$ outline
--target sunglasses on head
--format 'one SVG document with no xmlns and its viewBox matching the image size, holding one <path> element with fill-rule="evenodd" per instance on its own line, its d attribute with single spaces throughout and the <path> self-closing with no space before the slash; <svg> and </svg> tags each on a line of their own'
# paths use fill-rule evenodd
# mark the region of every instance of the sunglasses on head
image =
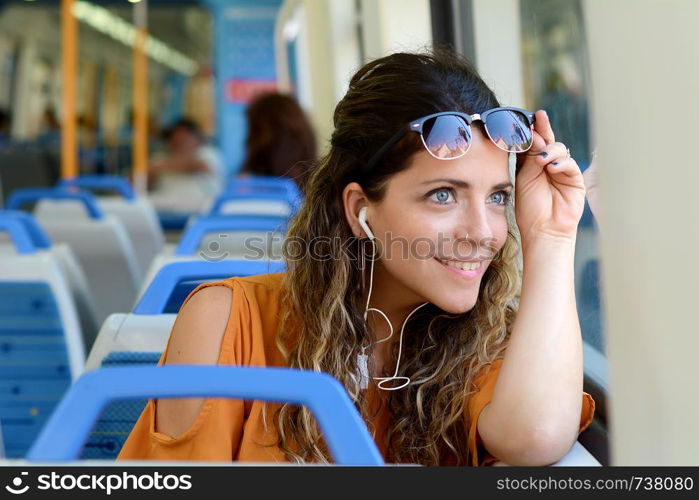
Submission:
<svg viewBox="0 0 699 500">
<path fill-rule="evenodd" d="M 411 122 L 400 130 L 374 154 L 365 167 L 365 173 L 372 169 L 388 150 L 396 145 L 408 131 L 420 133 L 423 144 L 429 153 L 437 159 L 446 160 L 460 158 L 466 154 L 472 142 L 471 124 L 478 119 L 483 123 L 487 136 L 499 148 L 507 152 L 516 153 L 524 152 L 530 149 L 532 144 L 532 129 L 535 118 L 534 112 L 514 107 L 498 107 L 476 114 L 469 115 L 465 113 L 448 111 L 428 115 Z"/>
</svg>

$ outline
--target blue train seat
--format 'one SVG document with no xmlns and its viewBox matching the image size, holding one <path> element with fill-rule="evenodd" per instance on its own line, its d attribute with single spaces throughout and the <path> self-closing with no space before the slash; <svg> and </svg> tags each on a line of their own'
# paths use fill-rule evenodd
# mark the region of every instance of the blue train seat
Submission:
<svg viewBox="0 0 699 500">
<path fill-rule="evenodd" d="M 70 383 L 83 372 L 84 350 L 80 327 L 69 287 L 59 267 L 51 255 L 38 252 L 31 235 L 17 218 L 0 217 L 0 231 L 9 233 L 17 249 L 17 255 L 5 255 L 0 261 L 0 419 L 6 456 L 10 458 L 23 457 Z"/>
<path fill-rule="evenodd" d="M 95 340 L 99 327 L 97 320 L 95 307 L 85 275 L 72 250 L 66 243 L 52 243 L 43 229 L 31 215 L 25 212 L 10 210 L 0 210 L 0 217 L 6 218 L 10 217 L 19 220 L 26 228 L 33 240 L 38 253 L 42 252 L 53 256 L 65 277 L 70 289 L 78 315 L 85 348 L 89 350 Z M 0 232 L 0 254 L 16 254 L 14 244 L 10 241 L 5 239 L 5 235 Z"/>
<path fill-rule="evenodd" d="M 283 246 L 287 223 L 287 219 L 274 216 L 239 215 L 235 216 L 211 216 L 199 217 L 187 227 L 178 244 L 174 247 L 166 247 L 154 260 L 146 276 L 142 292 L 153 279 L 161 267 L 169 263 L 181 261 L 217 262 L 226 260 L 281 261 L 283 256 Z"/>
<path fill-rule="evenodd" d="M 330 452 L 336 463 L 342 465 L 383 465 L 383 460 L 364 422 L 341 384 L 329 375 L 306 371 L 285 369 L 218 366 L 167 366 L 163 367 L 139 367 L 105 368 L 86 374 L 71 387 L 28 454 L 27 460 L 38 462 L 75 460 L 79 456 L 85 440 L 102 408 L 111 400 L 153 398 L 192 397 L 212 397 L 270 401 L 282 401 L 305 406 L 311 410 L 322 431 Z"/>
<path fill-rule="evenodd" d="M 297 193 L 286 190 L 281 192 L 241 192 L 241 187 L 225 190 L 214 202 L 208 215 L 262 215 L 289 218 L 295 215 L 300 207 L 300 199 Z"/>
<path fill-rule="evenodd" d="M 65 189 L 77 188 L 102 192 L 115 192 L 118 196 L 97 196 L 97 203 L 107 216 L 111 215 L 121 221 L 133 246 L 136 259 L 138 263 L 140 275 L 144 275 L 154 257 L 159 253 L 165 242 L 165 237 L 154 208 L 147 198 L 136 196 L 128 180 L 122 177 L 102 175 L 84 175 L 72 179 L 59 181 L 59 186 Z M 53 211 L 44 209 L 46 203 L 40 203 L 37 207 L 37 215 L 48 218 L 53 213 L 55 217 L 61 215 Z M 62 207 L 76 207 L 72 204 L 63 204 Z"/>
<path fill-rule="evenodd" d="M 43 215 L 36 218 L 54 242 L 63 242 L 69 245 L 73 251 L 85 274 L 95 305 L 98 323 L 102 323 L 111 312 L 129 310 L 135 299 L 141 282 L 141 274 L 133 246 L 121 221 L 113 216 L 106 216 L 91 193 L 84 191 L 73 192 L 58 188 L 28 189 L 14 191 L 7 203 L 8 209 L 19 209 L 27 203 L 40 203 L 38 209 Z M 70 203 L 83 205 L 82 216 L 74 218 L 57 217 L 47 214 L 52 206 L 62 213 L 66 208 L 58 208 Z"/>
</svg>

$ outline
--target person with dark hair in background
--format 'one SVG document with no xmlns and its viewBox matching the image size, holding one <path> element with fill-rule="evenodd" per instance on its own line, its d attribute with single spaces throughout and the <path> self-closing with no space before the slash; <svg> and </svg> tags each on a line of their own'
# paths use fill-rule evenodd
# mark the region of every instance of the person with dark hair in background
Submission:
<svg viewBox="0 0 699 500">
<path fill-rule="evenodd" d="M 210 202 L 218 193 L 222 186 L 222 164 L 217 150 L 207 143 L 198 125 L 190 119 L 181 118 L 164 132 L 163 136 L 168 147 L 167 154 L 157 156 L 151 160 L 149 167 L 149 180 L 153 188 L 149 196 L 157 209 L 178 212 L 197 212 L 206 210 Z"/>
<path fill-rule="evenodd" d="M 246 156 L 242 170 L 243 174 L 280 177 L 284 176 L 292 178 L 301 186 L 303 182 L 308 166 L 316 158 L 316 142 L 312 128 L 304 112 L 293 97 L 277 93 L 264 93 L 255 98 L 247 109 L 248 131 L 246 146 Z"/>
</svg>

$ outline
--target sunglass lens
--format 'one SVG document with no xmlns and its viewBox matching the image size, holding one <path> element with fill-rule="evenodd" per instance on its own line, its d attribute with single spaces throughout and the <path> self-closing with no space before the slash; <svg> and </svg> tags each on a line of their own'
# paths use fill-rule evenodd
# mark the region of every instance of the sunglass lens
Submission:
<svg viewBox="0 0 699 500">
<path fill-rule="evenodd" d="M 457 158 L 464 155 L 468 149 L 471 139 L 471 132 L 469 127 L 463 119 L 454 115 L 443 115 L 428 120 L 423 124 L 422 131 L 422 137 L 424 144 L 430 153 L 435 157 L 441 159 L 446 159 Z"/>
<path fill-rule="evenodd" d="M 532 134 L 529 122 L 526 116 L 521 112 L 510 110 L 503 110 L 493 112 L 487 116 L 485 125 L 488 133 L 493 142 L 501 149 L 510 152 L 521 152 L 526 151 L 531 147 L 532 141 Z"/>
</svg>

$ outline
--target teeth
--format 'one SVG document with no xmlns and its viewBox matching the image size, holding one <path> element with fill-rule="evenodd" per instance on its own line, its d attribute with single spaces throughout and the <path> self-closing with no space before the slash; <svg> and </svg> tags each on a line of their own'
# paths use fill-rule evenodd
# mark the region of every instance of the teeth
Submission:
<svg viewBox="0 0 699 500">
<path fill-rule="evenodd" d="M 475 270 L 480 267 L 480 262 L 467 262 L 451 260 L 447 261 L 442 260 L 441 262 L 448 266 L 463 270 L 468 270 L 466 271 Z"/>
</svg>

